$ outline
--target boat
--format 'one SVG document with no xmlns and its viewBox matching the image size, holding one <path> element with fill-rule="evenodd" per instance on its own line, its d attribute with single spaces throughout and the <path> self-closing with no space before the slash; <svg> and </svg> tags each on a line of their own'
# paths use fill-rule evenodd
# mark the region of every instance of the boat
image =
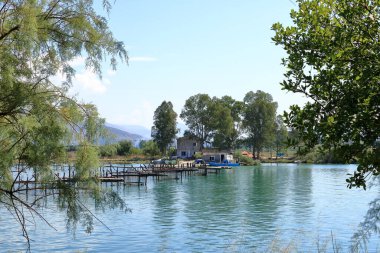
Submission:
<svg viewBox="0 0 380 253">
<path fill-rule="evenodd" d="M 234 163 L 227 160 L 222 161 L 224 162 L 210 162 L 209 161 L 208 166 L 217 167 L 235 167 L 240 166 L 240 163 Z"/>
</svg>

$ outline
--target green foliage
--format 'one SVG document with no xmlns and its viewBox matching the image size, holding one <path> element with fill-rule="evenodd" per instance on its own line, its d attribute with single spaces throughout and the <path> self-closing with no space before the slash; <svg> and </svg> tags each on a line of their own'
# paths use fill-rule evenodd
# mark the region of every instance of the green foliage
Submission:
<svg viewBox="0 0 380 253">
<path fill-rule="evenodd" d="M 198 138 L 189 130 L 187 128 L 184 132 L 183 136 L 186 137 L 193 139 L 194 139 Z"/>
<path fill-rule="evenodd" d="M 368 251 L 367 248 L 367 244 L 369 240 L 373 234 L 378 234 L 380 230 L 380 219 L 379 215 L 380 211 L 380 198 L 378 197 L 373 200 L 373 201 L 369 203 L 369 209 L 364 217 L 364 221 L 360 223 L 358 227 L 358 231 L 352 236 L 353 243 L 351 248 L 351 252 L 364 252 Z"/>
<path fill-rule="evenodd" d="M 142 154 L 142 150 L 138 148 L 134 147 L 133 146 L 130 150 L 130 154 L 135 155 L 141 155 Z"/>
<path fill-rule="evenodd" d="M 297 160 L 300 160 L 307 163 L 315 163 L 319 164 L 332 163 L 338 163 L 342 164 L 347 162 L 341 155 L 338 150 L 330 149 L 332 150 L 326 150 L 320 145 L 318 145 L 311 149 L 308 149 L 308 152 L 304 153 L 299 153 Z M 353 160 L 349 161 L 348 162 L 356 162 Z"/>
<path fill-rule="evenodd" d="M 133 145 L 131 141 L 127 140 L 122 140 L 124 141 L 120 141 L 118 144 L 117 150 L 117 154 L 121 156 L 125 156 L 131 153 L 131 149 L 133 148 Z"/>
<path fill-rule="evenodd" d="M 87 233 L 91 233 L 94 228 L 94 217 L 86 206 L 81 200 L 86 200 L 90 199 L 95 202 L 95 208 L 104 211 L 106 207 L 119 208 L 126 212 L 131 210 L 126 207 L 125 203 L 117 193 L 109 189 L 104 189 L 100 190 L 98 183 L 94 180 L 87 180 L 84 185 L 83 182 L 69 183 L 63 183 L 62 181 L 58 181 L 52 188 L 60 189 L 59 190 L 58 198 L 55 198 L 60 211 L 66 212 L 67 219 L 67 223 L 66 225 L 67 229 L 75 233 L 79 221 Z M 77 190 L 84 187 L 87 189 L 92 189 L 92 191 L 84 190 Z M 99 220 L 96 221 L 100 222 L 108 228 L 106 225 Z"/>
<path fill-rule="evenodd" d="M 277 103 L 273 101 L 272 95 L 259 90 L 256 93 L 251 91 L 246 94 L 244 98 L 245 107 L 244 108 L 244 112 L 243 125 L 246 131 L 248 136 L 247 140 L 253 147 L 253 153 L 256 153 L 254 157 L 260 158 L 260 152 L 266 144 L 267 146 L 274 141 L 276 126 L 275 121 L 276 117 Z"/>
<path fill-rule="evenodd" d="M 290 108 L 290 112 L 285 113 L 285 122 L 291 127 L 297 129 L 307 149 L 321 142 L 324 149 L 334 148 L 347 162 L 354 157 L 358 158 L 359 165 L 357 170 L 347 181 L 349 187 L 361 187 L 366 188 L 366 179 L 370 174 L 378 175 L 380 170 L 379 155 L 380 151 L 373 146 L 380 133 L 379 117 L 380 113 L 380 89 L 379 80 L 380 60 L 378 56 L 380 45 L 380 28 L 379 24 L 380 2 L 371 0 L 355 1 L 307 0 L 298 2 L 299 7 L 297 11 L 293 10 L 291 15 L 294 25 L 289 27 L 276 23 L 272 27 L 276 34 L 273 39 L 276 44 L 281 46 L 287 51 L 287 57 L 283 60 L 283 64 L 286 68 L 285 79 L 282 83 L 283 89 L 302 94 L 310 100 L 302 108 L 295 105 Z"/>
<path fill-rule="evenodd" d="M 86 113 L 83 124 L 84 125 L 85 135 L 85 140 L 93 144 L 97 144 L 97 140 L 98 141 L 100 136 L 106 135 L 106 131 L 104 127 L 105 121 L 105 119 L 99 117 L 99 114 L 95 105 L 89 104 L 84 104 L 83 107 Z"/>
<path fill-rule="evenodd" d="M 158 156 L 160 153 L 160 151 L 157 144 L 152 140 L 148 140 L 150 141 L 141 141 L 140 143 L 140 147 L 142 150 L 143 154 L 148 156 L 153 157 Z"/>
<path fill-rule="evenodd" d="M 235 100 L 229 96 L 224 96 L 220 99 L 214 97 L 212 100 L 211 110 L 212 112 L 214 124 L 213 141 L 213 146 L 222 149 L 228 150 L 236 148 L 238 139 L 240 135 L 241 131 L 241 116 L 243 108 L 243 103 Z"/>
<path fill-rule="evenodd" d="M 169 157 L 172 156 L 176 156 L 177 152 L 177 149 L 174 147 L 169 147 L 168 152 L 167 152 Z"/>
<path fill-rule="evenodd" d="M 0 3 L 0 151 L 0 202 L 8 206 L 22 226 L 24 236 L 28 239 L 23 210 L 37 213 L 23 193 L 13 183 L 15 179 L 11 173 L 12 165 L 21 161 L 28 168 L 33 168 L 38 182 L 48 188 L 59 188 L 65 184 L 47 184 L 47 178 L 52 179 L 54 174 L 50 165 L 54 162 L 65 162 L 67 147 L 71 141 L 79 144 L 76 164 L 77 182 L 82 181 L 81 188 L 92 192 L 96 189 L 88 184 L 93 169 L 98 166 L 98 151 L 94 144 L 103 131 L 101 126 L 105 121 L 99 117 L 96 106 L 80 103 L 67 94 L 75 71 L 70 64 L 77 57 L 85 56 L 86 67 L 101 76 L 101 61 L 109 54 L 112 68 L 116 67 L 116 58 L 127 61 L 127 56 L 122 43 L 115 40 L 107 24 L 107 19 L 95 13 L 92 0 L 28 1 L 8 0 Z M 66 80 L 62 83 L 52 83 L 52 77 L 58 74 L 63 75 Z M 67 198 L 67 206 L 72 205 L 75 198 Z M 103 0 L 104 5 L 108 11 L 110 6 L 107 0 Z M 72 191 L 79 191 L 74 185 Z"/>
<path fill-rule="evenodd" d="M 240 151 L 238 150 L 236 151 L 235 151 L 233 155 L 235 156 L 233 157 L 243 165 L 252 166 L 257 165 L 261 162 L 257 161 L 256 161 L 251 158 L 247 156 L 242 155 Z"/>
<path fill-rule="evenodd" d="M 276 117 L 275 126 L 275 136 L 274 145 L 276 153 L 276 160 L 278 155 L 282 148 L 286 147 L 286 144 L 288 136 L 288 132 L 286 127 L 283 121 L 283 119 L 281 115 L 279 115 Z"/>
<path fill-rule="evenodd" d="M 101 156 L 104 157 L 111 157 L 116 156 L 119 148 L 119 144 L 106 144 L 108 145 L 103 145 L 99 147 L 99 151 Z"/>
<path fill-rule="evenodd" d="M 97 147 L 90 144 L 84 142 L 79 148 L 76 153 L 76 157 L 75 166 L 76 176 L 78 180 L 86 180 L 90 178 L 92 172 L 100 166 L 99 160 L 98 158 L 99 152 Z"/>
<path fill-rule="evenodd" d="M 184 120 L 186 125 L 189 129 L 189 133 L 194 136 L 200 139 L 201 143 L 201 149 L 206 142 L 210 142 L 212 135 L 213 126 L 214 122 L 212 118 L 213 115 L 211 109 L 211 98 L 206 94 L 198 94 L 193 96 L 192 96 L 186 100 L 184 108 L 180 114 L 180 118 Z"/>
<path fill-rule="evenodd" d="M 202 152 L 197 152 L 194 154 L 194 158 L 197 159 L 201 159 L 203 156 Z"/>
<path fill-rule="evenodd" d="M 184 135 L 198 137 L 201 141 L 201 147 L 203 147 L 205 143 L 212 143 L 213 146 L 223 149 L 231 149 L 236 147 L 238 138 L 239 138 L 241 131 L 241 115 L 243 106 L 243 102 L 236 101 L 229 96 L 225 96 L 220 99 L 215 97 L 211 98 L 205 94 L 197 94 L 186 100 L 185 105 L 180 116 L 185 122 L 189 129 Z"/>
<path fill-rule="evenodd" d="M 179 130 L 176 128 L 177 123 L 176 121 L 177 117 L 177 113 L 173 110 L 173 106 L 171 102 L 163 101 L 159 107 L 155 110 L 154 115 L 154 125 L 152 128 L 152 135 L 153 139 L 157 144 L 161 152 L 161 154 L 165 154 L 168 147 L 174 140 Z"/>
</svg>

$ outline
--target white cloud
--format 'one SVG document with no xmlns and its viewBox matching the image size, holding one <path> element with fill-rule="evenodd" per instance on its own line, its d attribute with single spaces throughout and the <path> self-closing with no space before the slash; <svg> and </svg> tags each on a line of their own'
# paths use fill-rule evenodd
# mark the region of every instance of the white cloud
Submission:
<svg viewBox="0 0 380 253">
<path fill-rule="evenodd" d="M 94 93 L 103 94 L 107 91 L 107 86 L 111 85 L 110 84 L 110 80 L 103 78 L 103 80 L 100 80 L 98 76 L 94 73 L 88 70 L 86 70 L 82 72 L 75 75 L 74 81 L 74 85 L 77 86 L 77 85 L 86 90 Z"/>
<path fill-rule="evenodd" d="M 154 57 L 144 56 L 134 56 L 136 57 L 131 57 L 129 58 L 129 62 L 153 62 L 158 60 L 158 59 Z"/>
<path fill-rule="evenodd" d="M 76 92 L 78 92 L 78 88 L 92 93 L 103 94 L 107 91 L 107 88 L 111 85 L 111 81 L 107 78 L 100 79 L 97 74 L 89 70 L 84 70 L 79 73 L 76 73 L 74 77 L 73 78 L 73 87 Z M 62 72 L 58 72 L 58 73 L 49 79 L 55 84 L 59 86 L 63 82 L 67 80 L 65 76 Z"/>
<path fill-rule="evenodd" d="M 83 57 L 77 57 L 72 60 L 68 63 L 78 71 L 76 73 L 72 79 L 72 88 L 70 89 L 70 93 L 77 94 L 77 93 L 86 92 L 94 94 L 104 94 L 107 90 L 111 83 L 111 82 L 108 78 L 104 78 L 100 79 L 98 75 L 89 69 L 81 68 L 79 67 L 84 66 L 85 58 Z M 60 86 L 62 82 L 67 81 L 66 77 L 62 71 L 59 71 L 49 79 L 56 85 Z M 116 72 L 109 70 L 107 72 L 107 76 L 110 77 Z"/>
</svg>

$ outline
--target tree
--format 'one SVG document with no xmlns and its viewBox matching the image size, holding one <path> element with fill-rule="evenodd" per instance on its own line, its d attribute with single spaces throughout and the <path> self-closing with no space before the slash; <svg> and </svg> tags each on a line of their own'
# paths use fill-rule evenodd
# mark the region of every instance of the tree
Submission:
<svg viewBox="0 0 380 253">
<path fill-rule="evenodd" d="M 251 91 L 246 94 L 244 98 L 245 107 L 244 112 L 243 125 L 248 135 L 247 140 L 252 145 L 253 153 L 258 160 L 260 157 L 260 153 L 263 147 L 273 141 L 274 134 L 275 128 L 275 120 L 277 107 L 277 103 L 273 101 L 272 95 L 259 90 L 256 93 Z"/>
<path fill-rule="evenodd" d="M 116 67 L 116 59 L 127 60 L 127 55 L 122 42 L 116 41 L 107 25 L 107 19 L 95 13 L 92 0 L 28 1 L 7 0 L 0 3 L 0 169 L 0 204 L 6 206 L 22 226 L 23 233 L 30 247 L 23 210 L 27 210 L 42 217 L 23 193 L 27 190 L 15 181 L 27 169 L 33 169 L 37 183 L 35 187 L 47 189 L 38 197 L 42 199 L 48 195 L 57 193 L 63 206 L 67 207 L 68 225 L 73 224 L 80 218 L 85 218 L 89 216 L 87 211 L 78 201 L 77 197 L 81 191 L 88 190 L 98 201 L 107 194 L 100 194 L 91 176 L 98 163 L 98 151 L 94 141 L 99 132 L 99 127 L 104 121 L 100 119 L 95 106 L 82 104 L 67 94 L 75 71 L 70 64 L 73 59 L 83 54 L 86 58 L 85 62 L 87 67 L 101 76 L 101 61 L 109 54 L 112 67 Z M 72 182 L 57 181 L 50 165 L 54 162 L 66 162 L 66 147 L 73 138 L 79 145 L 76 164 L 76 176 Z M 50 77 L 60 73 L 67 79 L 61 84 L 53 83 Z M 16 174 L 12 173 L 13 164 L 22 162 L 25 166 Z M 111 10 L 109 2 L 104 0 L 103 5 L 107 11 Z"/>
<path fill-rule="evenodd" d="M 231 149 L 236 148 L 237 142 L 240 135 L 241 119 L 241 115 L 242 103 L 239 101 L 235 101 L 232 97 L 228 96 L 224 96 L 219 99 L 215 97 L 212 100 L 212 104 L 211 108 L 214 125 L 213 138 L 213 146 L 222 149 L 230 150 Z"/>
<path fill-rule="evenodd" d="M 220 99 L 216 97 L 211 98 L 206 94 L 197 94 L 186 100 L 185 106 L 180 116 L 185 122 L 189 129 L 185 133 L 186 136 L 191 136 L 201 140 L 201 148 L 206 143 L 212 144 L 215 147 L 223 149 L 231 149 L 236 147 L 237 140 L 240 135 L 241 118 L 241 113 L 242 103 L 233 99 L 231 96 L 225 96 Z"/>
<path fill-rule="evenodd" d="M 165 154 L 168 147 L 174 140 L 179 130 L 178 130 L 176 126 L 177 124 L 176 119 L 178 114 L 173 110 L 173 106 L 171 102 L 163 101 L 159 107 L 155 110 L 154 115 L 153 121 L 154 126 L 152 128 L 152 135 L 153 139 L 157 144 L 162 154 Z"/>
<path fill-rule="evenodd" d="M 132 142 L 128 140 L 123 140 L 119 142 L 117 148 L 117 154 L 121 156 L 125 156 L 131 153 L 133 146 Z"/>
<path fill-rule="evenodd" d="M 192 96 L 186 100 L 184 108 L 180 114 L 180 118 L 184 120 L 188 128 L 190 133 L 196 137 L 201 141 L 201 149 L 206 142 L 210 142 L 212 135 L 212 131 L 214 130 L 214 126 L 215 122 L 212 118 L 213 114 L 211 110 L 211 98 L 206 94 L 198 94 L 193 96 Z"/>
<path fill-rule="evenodd" d="M 106 144 L 99 147 L 100 150 L 99 151 L 101 156 L 104 157 L 112 157 L 117 155 L 117 152 L 120 147 L 119 148 L 119 144 Z"/>
<path fill-rule="evenodd" d="M 141 148 L 144 155 L 149 155 L 147 156 L 153 157 L 158 156 L 160 153 L 159 147 L 158 147 L 157 143 L 152 140 L 148 140 L 150 141 L 141 141 L 140 144 L 140 148 Z"/>
<path fill-rule="evenodd" d="M 275 122 L 275 139 L 274 144 L 276 151 L 276 160 L 277 158 L 279 153 L 281 149 L 286 143 L 288 135 L 288 132 L 283 120 L 283 118 L 281 115 L 277 115 Z"/>
<path fill-rule="evenodd" d="M 357 159 L 359 164 L 356 171 L 347 181 L 349 187 L 361 187 L 366 188 L 366 179 L 371 175 L 379 175 L 380 169 L 380 150 L 375 145 L 380 135 L 380 87 L 379 83 L 380 63 L 379 53 L 380 49 L 380 28 L 379 24 L 380 6 L 379 2 L 371 0 L 355 1 L 342 0 L 328 1 L 307 0 L 298 2 L 298 11 L 292 10 L 291 15 L 294 25 L 287 28 L 278 23 L 272 25 L 276 35 L 272 38 L 276 44 L 281 46 L 287 51 L 287 56 L 283 61 L 283 65 L 287 68 L 285 79 L 282 83 L 283 89 L 305 95 L 310 100 L 302 107 L 295 105 L 291 107 L 289 112 L 285 114 L 285 122 L 291 127 L 297 129 L 307 148 L 311 148 L 320 142 L 325 150 L 332 148 L 348 161 L 353 157 Z"/>
</svg>

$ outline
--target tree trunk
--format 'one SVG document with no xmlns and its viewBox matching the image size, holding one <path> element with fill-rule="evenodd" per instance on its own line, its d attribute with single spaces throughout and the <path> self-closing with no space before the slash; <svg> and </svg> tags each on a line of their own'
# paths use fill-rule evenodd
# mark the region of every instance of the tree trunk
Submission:
<svg viewBox="0 0 380 253">
<path fill-rule="evenodd" d="M 276 159 L 277 161 L 279 150 L 279 146 L 277 143 L 276 148 Z"/>
</svg>

